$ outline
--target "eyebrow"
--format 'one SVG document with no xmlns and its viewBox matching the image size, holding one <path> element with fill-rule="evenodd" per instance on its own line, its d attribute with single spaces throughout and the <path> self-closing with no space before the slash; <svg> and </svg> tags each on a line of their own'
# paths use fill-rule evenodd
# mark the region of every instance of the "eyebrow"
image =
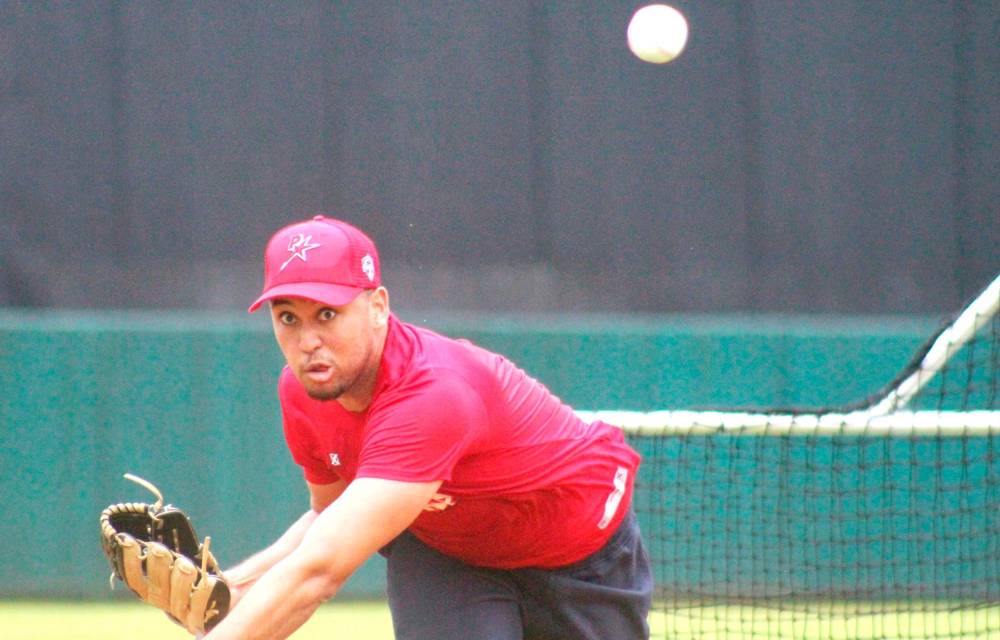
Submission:
<svg viewBox="0 0 1000 640">
<path fill-rule="evenodd" d="M 293 305 L 293 300 L 287 299 L 277 298 L 279 299 L 274 299 L 269 302 L 271 308 L 281 305 Z M 338 308 L 317 301 L 313 301 L 317 304 L 324 308 L 334 309 Z"/>
</svg>

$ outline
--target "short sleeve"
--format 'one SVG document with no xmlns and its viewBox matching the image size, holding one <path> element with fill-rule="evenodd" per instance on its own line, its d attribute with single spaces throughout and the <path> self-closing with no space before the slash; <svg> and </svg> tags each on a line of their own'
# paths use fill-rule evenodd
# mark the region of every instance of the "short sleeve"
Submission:
<svg viewBox="0 0 1000 640">
<path fill-rule="evenodd" d="M 416 482 L 449 481 L 456 463 L 474 448 L 487 430 L 487 416 L 484 402 L 477 392 L 455 372 L 436 370 L 401 385 L 389 401 L 373 407 L 369 420 L 369 429 L 363 444 L 357 476 Z"/>
</svg>

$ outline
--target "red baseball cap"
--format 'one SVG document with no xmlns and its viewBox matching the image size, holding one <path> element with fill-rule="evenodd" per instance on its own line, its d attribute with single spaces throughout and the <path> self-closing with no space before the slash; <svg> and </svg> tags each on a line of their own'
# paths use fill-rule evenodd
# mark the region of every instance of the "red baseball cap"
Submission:
<svg viewBox="0 0 1000 640">
<path fill-rule="evenodd" d="M 339 306 L 349 303 L 363 290 L 377 288 L 381 283 L 380 263 L 375 245 L 370 238 L 357 228 L 345 222 L 320 215 L 308 220 L 289 225 L 274 233 L 265 248 L 263 292 L 247 310 L 254 313 L 265 301 L 284 297 L 305 298 L 333 306 Z"/>
</svg>

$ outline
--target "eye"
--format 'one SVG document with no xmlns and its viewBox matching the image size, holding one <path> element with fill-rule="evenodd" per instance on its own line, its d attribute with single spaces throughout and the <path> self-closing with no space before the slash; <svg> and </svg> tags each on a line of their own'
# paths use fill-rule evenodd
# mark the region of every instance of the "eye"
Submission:
<svg viewBox="0 0 1000 640">
<path fill-rule="evenodd" d="M 336 313 L 333 309 L 325 308 L 319 311 L 319 318 L 324 321 L 328 321 L 332 320 L 336 315 Z"/>
<path fill-rule="evenodd" d="M 284 311 L 279 314 L 278 318 L 281 323 L 285 325 L 292 325 L 295 321 L 295 317 L 291 312 Z"/>
</svg>

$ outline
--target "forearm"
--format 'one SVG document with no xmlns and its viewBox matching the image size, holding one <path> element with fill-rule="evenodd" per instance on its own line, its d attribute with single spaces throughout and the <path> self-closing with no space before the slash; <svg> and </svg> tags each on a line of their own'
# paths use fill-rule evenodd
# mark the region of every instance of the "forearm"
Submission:
<svg viewBox="0 0 1000 640">
<path fill-rule="evenodd" d="M 288 637 L 309 618 L 320 604 L 334 595 L 345 580 L 334 578 L 318 559 L 300 551 L 289 555 L 274 565 L 256 581 L 252 589 L 247 591 L 238 609 L 234 609 L 204 640 L 280 640 Z"/>
<path fill-rule="evenodd" d="M 418 516 L 441 482 L 411 483 L 362 477 L 351 483 L 342 496 L 320 512 L 308 526 L 295 549 L 263 574 L 222 621 L 205 639 L 210 640 L 282 640 L 303 624 L 322 602 L 332 597 L 347 579 L 362 563 L 406 528 Z"/>
<path fill-rule="evenodd" d="M 309 510 L 290 526 L 282 536 L 268 547 L 235 566 L 224 571 L 227 580 L 236 595 L 245 591 L 264 574 L 279 562 L 288 556 L 298 547 L 306 533 L 318 514 L 314 511 Z"/>
</svg>

